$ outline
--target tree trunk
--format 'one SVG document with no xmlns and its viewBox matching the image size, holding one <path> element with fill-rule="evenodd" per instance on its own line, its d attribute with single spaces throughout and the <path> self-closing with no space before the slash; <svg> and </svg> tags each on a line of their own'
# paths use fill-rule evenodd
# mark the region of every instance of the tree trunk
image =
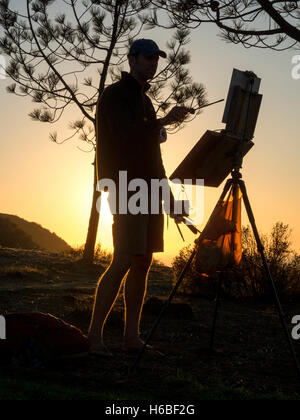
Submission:
<svg viewBox="0 0 300 420">
<path fill-rule="evenodd" d="M 96 190 L 97 178 L 96 156 L 95 154 L 94 165 L 94 176 L 93 193 L 92 206 L 90 216 L 87 236 L 82 260 L 87 264 L 91 264 L 93 263 L 95 247 L 99 221 L 99 214 L 96 207 L 97 200 L 101 196 L 101 192 Z M 100 98 L 104 90 L 105 84 L 106 79 L 110 61 L 115 44 L 115 35 L 117 28 L 118 19 L 115 19 L 114 24 L 114 29 L 112 35 L 112 40 L 110 48 L 106 57 L 101 76 L 100 81 L 99 91 L 99 95 L 98 99 Z M 98 132 L 97 128 L 98 114 L 98 101 L 97 105 L 95 127 L 94 125 L 96 136 L 96 141 L 98 141 Z M 116 7 L 117 9 L 117 2 Z"/>
<path fill-rule="evenodd" d="M 96 190 L 97 179 L 96 174 L 96 165 L 94 161 L 94 175 L 93 190 L 93 194 L 92 205 L 90 215 L 88 230 L 84 251 L 83 256 L 83 261 L 89 264 L 93 263 L 95 247 L 99 221 L 99 214 L 96 207 L 97 200 L 101 196 L 101 192 Z"/>
</svg>

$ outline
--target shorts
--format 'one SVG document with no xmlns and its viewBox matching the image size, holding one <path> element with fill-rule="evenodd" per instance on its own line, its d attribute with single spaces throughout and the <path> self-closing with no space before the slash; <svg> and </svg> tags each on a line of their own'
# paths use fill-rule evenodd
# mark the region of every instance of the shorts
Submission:
<svg viewBox="0 0 300 420">
<path fill-rule="evenodd" d="M 121 215 L 123 214 L 113 215 L 113 220 L 112 231 L 114 250 L 117 253 L 128 253 L 134 255 L 144 255 L 148 253 L 159 252 L 163 252 L 164 250 L 163 236 L 164 228 L 164 214 L 139 214 L 135 215 L 129 214 Z"/>
<path fill-rule="evenodd" d="M 164 252 L 164 243 L 163 239 L 164 229 L 164 215 L 160 206 L 159 214 L 152 214 L 149 211 L 148 214 L 113 214 L 112 234 L 114 250 L 115 253 L 128 253 L 132 255 L 145 255 L 149 253 L 160 252 Z"/>
</svg>

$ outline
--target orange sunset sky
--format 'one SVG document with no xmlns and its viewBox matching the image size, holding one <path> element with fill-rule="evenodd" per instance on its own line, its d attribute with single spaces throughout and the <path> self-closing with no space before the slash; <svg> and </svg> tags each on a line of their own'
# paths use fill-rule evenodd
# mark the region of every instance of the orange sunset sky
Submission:
<svg viewBox="0 0 300 420">
<path fill-rule="evenodd" d="M 291 237 L 294 249 L 300 253 L 299 189 L 300 115 L 300 79 L 292 78 L 292 58 L 300 53 L 292 50 L 277 52 L 268 50 L 248 49 L 221 41 L 214 26 L 203 26 L 191 32 L 191 43 L 185 47 L 191 51 L 191 60 L 190 68 L 194 81 L 203 83 L 207 89 L 209 102 L 226 98 L 233 68 L 254 71 L 262 80 L 260 89 L 263 99 L 254 139 L 255 145 L 244 160 L 243 175 L 258 228 L 261 233 L 269 233 L 275 222 L 282 221 L 293 229 Z M 6 86 L 12 82 L 7 79 L 0 81 L 1 108 L 0 121 L 1 126 L 0 137 L 1 148 L 0 179 L 1 200 L 0 212 L 14 214 L 27 220 L 36 222 L 60 236 L 72 246 L 79 246 L 85 242 L 91 205 L 93 178 L 93 152 L 84 152 L 79 149 L 88 150 L 84 143 L 76 138 L 58 146 L 49 140 L 49 133 L 57 130 L 59 139 L 69 137 L 72 133 L 67 124 L 81 115 L 74 108 L 64 115 L 64 119 L 53 125 L 31 121 L 28 115 L 36 106 L 30 99 L 6 93 Z M 169 176 L 206 131 L 225 128 L 221 122 L 225 102 L 207 108 L 183 130 L 176 134 L 168 136 L 168 140 L 161 147 L 164 164 Z M 165 252 L 153 255 L 168 264 L 181 248 L 193 242 L 196 237 L 183 225 L 184 243 L 181 238 L 173 221 L 169 219 L 169 229 L 165 226 Z M 111 225 L 113 219 L 106 206 L 102 210 L 97 241 L 101 243 L 103 248 L 112 249 Z M 224 183 L 218 188 L 204 188 L 204 221 L 197 227 L 202 231 L 223 189 Z M 163 50 L 172 32 L 158 30 L 144 32 L 140 37 L 153 38 Z M 242 225 L 250 224 L 243 206 Z"/>
</svg>

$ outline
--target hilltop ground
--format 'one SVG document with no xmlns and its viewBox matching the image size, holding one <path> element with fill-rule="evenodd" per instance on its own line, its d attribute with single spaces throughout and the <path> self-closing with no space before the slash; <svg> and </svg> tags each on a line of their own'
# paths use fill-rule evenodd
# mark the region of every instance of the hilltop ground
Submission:
<svg viewBox="0 0 300 420">
<path fill-rule="evenodd" d="M 150 344 L 164 354 L 146 354 L 135 372 L 129 377 L 125 375 L 135 359 L 134 355 L 124 353 L 121 349 L 123 323 L 122 318 L 123 301 L 121 295 L 107 324 L 105 335 L 107 344 L 114 354 L 113 358 L 92 356 L 55 362 L 48 366 L 36 368 L 6 366 L 1 368 L 0 399 L 79 399 L 178 400 L 271 398 L 278 399 L 300 399 L 300 381 L 296 374 L 274 305 L 249 302 L 222 300 L 218 322 L 214 357 L 208 357 L 208 346 L 215 303 L 213 299 L 196 297 L 188 298 L 176 295 L 170 309 L 165 315 Z M 90 318 L 93 298 L 97 280 L 107 265 L 99 262 L 87 267 L 74 257 L 35 251 L 0 248 L 0 313 L 10 312 L 39 311 L 55 315 L 77 326 L 86 334 Z M 172 269 L 161 265 L 153 265 L 149 276 L 148 297 L 166 298 L 172 287 Z M 148 304 L 145 308 L 142 321 L 142 331 L 144 337 L 156 320 L 157 308 Z M 287 320 L 299 312 L 299 302 L 284 302 Z M 300 340 L 294 345 L 300 360 Z M 187 305 L 182 310 L 178 303 Z"/>
</svg>

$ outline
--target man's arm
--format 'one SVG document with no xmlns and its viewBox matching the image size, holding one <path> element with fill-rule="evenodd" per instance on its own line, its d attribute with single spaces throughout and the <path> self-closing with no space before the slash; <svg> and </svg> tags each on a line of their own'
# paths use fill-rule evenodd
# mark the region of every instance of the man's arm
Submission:
<svg viewBox="0 0 300 420">
<path fill-rule="evenodd" d="M 168 125 L 174 124 L 174 123 L 183 121 L 186 115 L 190 112 L 190 108 L 185 107 L 181 106 L 176 106 L 171 109 L 171 110 L 166 116 L 157 120 L 161 128 L 162 127 Z"/>
<path fill-rule="evenodd" d="M 130 108 L 125 98 L 119 96 L 113 91 L 108 89 L 104 91 L 100 100 L 100 114 L 106 118 L 112 130 L 120 133 L 123 138 L 129 133 L 133 136 L 139 136 L 147 134 L 159 136 L 159 132 L 162 127 L 183 121 L 186 115 L 189 113 L 190 109 L 182 106 L 174 106 L 171 110 L 165 117 L 152 121 L 136 120 L 133 123 L 130 112 Z"/>
</svg>

